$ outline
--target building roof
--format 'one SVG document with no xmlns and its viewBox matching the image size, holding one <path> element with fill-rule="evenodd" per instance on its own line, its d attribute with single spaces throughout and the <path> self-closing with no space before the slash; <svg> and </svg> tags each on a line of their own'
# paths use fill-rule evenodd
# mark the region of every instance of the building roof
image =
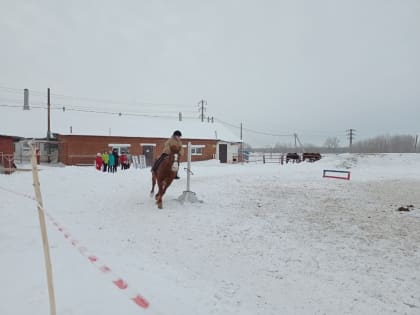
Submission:
<svg viewBox="0 0 420 315">
<path fill-rule="evenodd" d="M 241 142 L 240 138 L 229 129 L 220 123 L 216 123 L 202 122 L 198 119 L 184 119 L 180 121 L 176 118 L 149 117 L 131 114 L 118 114 L 104 113 L 56 109 L 52 109 L 50 115 L 51 132 L 54 134 L 71 135 L 82 135 L 105 136 L 147 137 L 166 138 L 172 135 L 174 130 L 181 130 L 183 138 L 196 139 L 217 140 L 229 142 Z M 12 107 L 0 106 L 0 135 L 15 136 L 27 138 L 45 138 L 47 135 L 48 124 L 47 120 L 48 114 L 46 108 L 35 108 L 33 107 L 29 110 L 23 110 L 23 107 Z"/>
</svg>

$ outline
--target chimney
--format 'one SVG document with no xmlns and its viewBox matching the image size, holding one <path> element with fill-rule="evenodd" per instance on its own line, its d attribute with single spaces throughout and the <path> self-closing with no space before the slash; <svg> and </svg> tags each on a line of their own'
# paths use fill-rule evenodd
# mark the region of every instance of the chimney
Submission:
<svg viewBox="0 0 420 315">
<path fill-rule="evenodd" d="M 28 110 L 30 109 L 29 104 L 29 91 L 28 89 L 24 89 L 24 103 L 23 110 Z"/>
<path fill-rule="evenodd" d="M 47 91 L 48 108 L 47 113 L 47 140 L 51 140 L 51 135 L 50 118 L 51 105 L 50 100 L 50 88 L 48 88 Z"/>
<path fill-rule="evenodd" d="M 183 113 L 179 112 L 179 121 L 182 121 L 182 114 Z"/>
</svg>

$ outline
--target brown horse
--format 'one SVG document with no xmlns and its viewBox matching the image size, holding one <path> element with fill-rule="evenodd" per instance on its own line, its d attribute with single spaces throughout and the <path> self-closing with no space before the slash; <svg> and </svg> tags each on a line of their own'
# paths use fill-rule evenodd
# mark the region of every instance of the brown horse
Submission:
<svg viewBox="0 0 420 315">
<path fill-rule="evenodd" d="M 156 203 L 159 209 L 162 209 L 162 198 L 165 193 L 167 188 L 170 186 L 176 175 L 179 167 L 179 162 L 178 160 L 179 156 L 179 152 L 175 147 L 171 147 L 171 153 L 162 160 L 159 165 L 156 171 L 152 171 L 152 188 L 150 194 L 152 197 L 154 193 L 154 188 L 157 181 L 158 187 L 158 191 L 156 195 L 155 194 Z"/>
</svg>

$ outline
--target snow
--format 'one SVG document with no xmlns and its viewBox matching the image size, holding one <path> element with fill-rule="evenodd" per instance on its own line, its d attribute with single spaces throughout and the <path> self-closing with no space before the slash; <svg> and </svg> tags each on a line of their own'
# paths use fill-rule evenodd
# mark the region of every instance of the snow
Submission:
<svg viewBox="0 0 420 315">
<path fill-rule="evenodd" d="M 214 160 L 192 163 L 191 189 L 203 203 L 179 203 L 177 199 L 186 188 L 186 174 L 181 172 L 181 179 L 172 184 L 164 197 L 164 209 L 159 210 L 150 196 L 151 180 L 150 169 L 131 169 L 113 174 L 98 172 L 92 167 L 57 167 L 41 164 L 39 173 L 44 209 L 63 229 L 63 233 L 46 218 L 58 315 L 102 314 L 290 314 L 420 314 L 420 232 L 420 154 L 387 154 L 365 155 L 326 155 L 319 162 L 294 164 L 221 164 Z M 19 171 L 11 175 L 0 175 L 0 274 L 2 280 L 0 314 L 49 314 L 49 304 L 38 214 L 34 200 L 32 172 Z M 351 180 L 321 178 L 324 169 L 351 171 Z M 88 253 L 98 257 L 98 262 L 92 263 L 71 244 L 73 238 L 88 249 Z M 141 294 L 151 305 L 144 310 L 130 300 L 135 294 Z M 118 289 L 111 281 L 122 278 L 129 285 L 126 290 Z M 106 274 L 97 268 L 105 263 L 113 272 Z M 400 206 L 414 205 L 406 212 L 396 211 Z M 64 238 L 64 233 L 71 233 L 69 239 Z"/>
</svg>

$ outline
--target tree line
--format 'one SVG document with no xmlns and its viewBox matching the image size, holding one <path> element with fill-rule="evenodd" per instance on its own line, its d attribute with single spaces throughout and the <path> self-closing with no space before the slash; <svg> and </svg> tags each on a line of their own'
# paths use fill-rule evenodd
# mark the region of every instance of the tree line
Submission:
<svg viewBox="0 0 420 315">
<path fill-rule="evenodd" d="M 420 153 L 420 141 L 418 135 L 415 136 L 411 135 L 381 135 L 372 138 L 356 141 L 351 144 L 340 145 L 340 140 L 336 137 L 331 137 L 327 138 L 322 146 L 318 146 L 310 144 L 304 144 L 304 152 L 335 153 L 344 153 L 348 152 L 357 153 Z M 249 145 L 244 145 L 244 150 L 263 152 L 276 152 L 280 153 L 291 152 L 302 152 L 303 149 L 290 144 L 286 144 L 276 143 L 273 147 L 269 148 L 254 148 Z"/>
</svg>

